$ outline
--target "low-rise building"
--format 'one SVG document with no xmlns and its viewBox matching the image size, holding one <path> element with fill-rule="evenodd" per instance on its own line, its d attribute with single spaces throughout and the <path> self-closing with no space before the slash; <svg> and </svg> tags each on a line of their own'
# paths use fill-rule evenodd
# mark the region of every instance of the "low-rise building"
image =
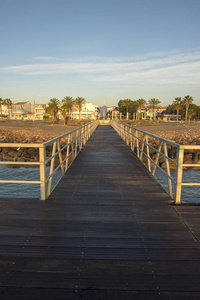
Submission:
<svg viewBox="0 0 200 300">
<path fill-rule="evenodd" d="M 0 108 L 1 110 L 1 112 L 0 113 L 4 116 L 9 116 L 10 114 L 10 112 L 8 106 L 7 106 L 3 104 L 2 104 Z"/>
<path fill-rule="evenodd" d="M 102 105 L 104 106 L 99 107 L 100 111 L 100 117 L 101 119 L 105 119 L 107 116 L 108 111 L 108 107 L 106 105 Z"/>
<path fill-rule="evenodd" d="M 135 119 L 138 120 L 153 119 L 157 117 L 161 117 L 164 110 L 165 112 L 166 108 L 167 107 L 159 107 L 154 109 L 154 110 L 151 108 L 145 107 L 145 108 L 137 110 L 137 113 L 134 114 Z"/>
<path fill-rule="evenodd" d="M 87 102 L 82 105 L 81 115 L 81 119 L 89 119 L 94 120 L 98 118 L 98 106 Z M 72 119 L 79 119 L 79 109 L 78 105 L 74 105 L 73 108 L 71 115 Z"/>
<path fill-rule="evenodd" d="M 34 112 L 34 105 L 32 105 L 30 101 L 26 101 L 22 102 L 18 102 L 14 104 L 13 105 L 11 113 L 11 119 L 15 119 L 22 120 L 26 118 L 27 116 L 27 114 L 33 114 Z"/>
<path fill-rule="evenodd" d="M 35 119 L 38 120 L 43 120 L 43 119 L 46 114 L 46 104 L 35 104 Z"/>
</svg>

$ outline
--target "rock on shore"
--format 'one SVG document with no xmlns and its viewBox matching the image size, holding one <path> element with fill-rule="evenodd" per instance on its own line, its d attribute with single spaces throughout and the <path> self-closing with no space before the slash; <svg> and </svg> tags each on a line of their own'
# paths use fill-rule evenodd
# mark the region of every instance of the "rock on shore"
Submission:
<svg viewBox="0 0 200 300">
<path fill-rule="evenodd" d="M 33 162 L 39 162 L 39 151 L 36 144 L 45 142 L 53 138 L 68 132 L 76 128 L 76 126 L 53 125 L 42 122 L 27 123 L 23 121 L 10 121 L 6 124 L 4 123 L 0 123 L 0 143 L 3 143 L 0 146 L 0 161 L 4 161 Z M 4 143 L 21 143 L 25 144 L 30 143 L 35 143 L 37 148 L 33 148 L 5 147 L 3 145 Z M 52 147 L 47 147 L 46 156 L 50 157 L 52 153 Z M 58 165 L 59 160 L 57 156 L 55 160 L 55 165 Z M 7 165 L 10 166 L 15 166 L 13 165 Z M 64 143 L 64 139 L 62 142 Z"/>
<path fill-rule="evenodd" d="M 10 121 L 6 124 L 4 123 L 0 123 L 0 143 L 42 143 L 53 138 L 76 128 L 76 126 L 53 125 L 42 122 L 27 123 L 23 121 Z M 200 145 L 200 123 L 196 123 L 190 126 L 185 126 L 184 124 L 148 125 L 141 125 L 137 128 L 147 131 L 156 135 L 183 145 Z M 19 149 L 0 146 L 0 160 L 3 161 L 36 162 L 39 158 L 39 153 L 38 149 L 28 148 L 23 148 Z M 200 163 L 200 150 L 189 150 L 185 152 L 184 163 Z M 168 151 L 169 157 L 176 162 L 176 149 L 168 145 Z M 153 147 L 157 148 L 159 143 L 155 138 L 149 138 L 149 142 Z M 159 164 L 162 168 L 166 168 L 165 164 L 165 160 L 161 155 L 159 159 Z M 152 149 L 150 149 L 150 154 L 153 160 L 155 158 L 156 152 Z M 51 148 L 47 148 L 47 157 L 51 156 Z M 170 161 L 170 168 L 175 169 L 175 164 Z"/>
</svg>

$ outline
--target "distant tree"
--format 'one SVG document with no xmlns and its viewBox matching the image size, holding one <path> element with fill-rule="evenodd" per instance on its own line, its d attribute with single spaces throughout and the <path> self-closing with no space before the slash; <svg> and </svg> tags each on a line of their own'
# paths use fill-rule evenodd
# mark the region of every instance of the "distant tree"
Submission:
<svg viewBox="0 0 200 300">
<path fill-rule="evenodd" d="M 66 126 L 66 117 L 68 113 L 68 117 L 69 115 L 69 114 L 72 110 L 74 103 L 73 99 L 71 98 L 73 97 L 67 96 L 62 100 L 61 112 L 64 119 L 64 123 Z"/>
<path fill-rule="evenodd" d="M 61 113 L 64 121 L 64 125 L 66 125 L 67 111 L 67 106 L 65 102 L 62 102 L 62 105 L 60 111 L 61 109 Z"/>
<path fill-rule="evenodd" d="M 48 110 L 51 115 L 54 122 L 56 122 L 57 118 L 58 110 L 59 112 L 60 101 L 58 99 L 54 98 L 50 99 L 50 100 L 48 104 Z"/>
<path fill-rule="evenodd" d="M 177 123 L 178 121 L 179 111 L 182 107 L 182 101 L 181 97 L 176 97 L 175 99 L 174 97 L 173 105 L 177 112 Z"/>
<path fill-rule="evenodd" d="M 131 115 L 133 119 L 133 113 L 135 113 L 136 115 L 137 109 L 137 102 L 136 101 L 132 101 L 131 104 L 130 109 L 129 107 L 129 112 Z"/>
<path fill-rule="evenodd" d="M 196 113 L 196 112 L 194 108 L 193 107 L 189 107 L 188 112 L 188 118 L 189 124 L 191 119 Z"/>
<path fill-rule="evenodd" d="M 160 105 L 161 101 L 155 98 L 150 98 L 152 99 L 148 100 L 149 108 L 152 109 L 153 113 L 153 119 L 155 119 L 155 111 L 158 107 L 159 109 L 159 103 Z"/>
<path fill-rule="evenodd" d="M 120 100 L 118 103 L 119 112 L 123 114 L 125 117 L 126 115 L 126 109 L 123 105 L 123 100 Z"/>
<path fill-rule="evenodd" d="M 100 114 L 100 109 L 101 108 L 97 107 L 97 120 L 99 118 Z"/>
<path fill-rule="evenodd" d="M 11 116 L 11 110 L 13 106 L 13 103 L 10 98 L 5 98 L 7 99 L 3 99 L 2 104 L 8 107 L 7 108 L 7 109 L 9 113 L 10 118 Z"/>
<path fill-rule="evenodd" d="M 191 119 L 195 119 L 200 117 L 200 107 L 195 104 L 190 104 L 188 111 L 188 121 L 190 122 Z"/>
<path fill-rule="evenodd" d="M 190 95 L 188 95 L 184 97 L 182 103 L 183 101 L 183 105 L 185 105 L 185 121 L 187 124 L 188 119 L 187 121 L 188 117 L 188 110 L 191 103 L 192 105 L 193 99 Z"/>
<path fill-rule="evenodd" d="M 123 99 L 125 100 L 121 100 L 118 102 L 118 106 L 119 112 L 123 114 L 127 119 L 128 121 L 129 115 L 130 114 L 132 114 L 133 115 L 137 110 L 137 108 L 136 101 L 135 101 L 128 99 Z"/>
<path fill-rule="evenodd" d="M 192 107 L 194 107 L 196 115 L 195 113 L 195 117 L 199 119 L 200 117 L 200 106 L 198 106 L 195 104 L 191 104 Z"/>
<path fill-rule="evenodd" d="M 140 111 L 145 108 L 145 107 L 147 104 L 146 100 L 145 100 L 141 98 L 137 100 L 136 99 L 137 111 L 139 110 Z"/>
<path fill-rule="evenodd" d="M 122 101 L 121 105 L 125 108 L 126 112 L 126 118 L 128 121 L 129 117 L 129 111 L 132 105 L 132 102 L 134 102 L 130 99 L 126 99 L 122 100 Z"/>
<path fill-rule="evenodd" d="M 82 97 L 78 97 L 75 99 L 75 103 L 78 107 L 79 111 L 79 120 L 81 120 L 81 113 L 83 104 L 87 101 Z"/>
<path fill-rule="evenodd" d="M 174 109 L 173 104 L 171 104 L 167 106 L 166 110 L 163 111 L 164 114 L 172 114 L 173 112 L 173 107 Z"/>
</svg>

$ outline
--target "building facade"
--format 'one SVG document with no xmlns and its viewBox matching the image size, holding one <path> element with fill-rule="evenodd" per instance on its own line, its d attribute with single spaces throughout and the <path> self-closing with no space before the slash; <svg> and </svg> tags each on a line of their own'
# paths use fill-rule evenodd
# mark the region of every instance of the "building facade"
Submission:
<svg viewBox="0 0 200 300">
<path fill-rule="evenodd" d="M 81 119 L 87 119 L 94 120 L 98 118 L 98 106 L 96 105 L 91 104 L 93 103 L 87 103 L 87 102 L 82 105 L 81 113 L 79 114 L 79 107 L 76 105 L 73 106 L 73 109 L 71 113 L 71 118 L 74 119 L 79 119 L 79 117 L 81 114 Z"/>
<path fill-rule="evenodd" d="M 13 105 L 11 112 L 11 119 L 22 120 L 26 119 L 28 114 L 34 114 L 34 105 L 29 101 L 26 101 L 22 102 L 18 102 L 14 104 Z"/>
</svg>

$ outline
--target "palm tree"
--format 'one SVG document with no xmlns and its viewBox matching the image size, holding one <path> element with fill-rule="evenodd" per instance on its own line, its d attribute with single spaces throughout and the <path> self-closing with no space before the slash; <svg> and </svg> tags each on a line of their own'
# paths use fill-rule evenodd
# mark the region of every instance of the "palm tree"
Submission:
<svg viewBox="0 0 200 300">
<path fill-rule="evenodd" d="M 7 106 L 7 110 L 9 111 L 10 118 L 11 116 L 11 111 L 13 104 L 13 102 L 9 99 L 11 98 L 7 98 L 3 100 L 3 105 Z"/>
<path fill-rule="evenodd" d="M 188 114 L 189 105 L 192 104 L 193 100 L 193 99 L 190 95 L 186 95 L 188 96 L 185 96 L 182 102 L 183 102 L 183 106 L 184 104 L 186 108 L 185 121 L 187 124 Z"/>
<path fill-rule="evenodd" d="M 75 103 L 78 107 L 79 111 L 79 120 L 81 120 L 81 113 L 83 104 L 87 101 L 82 97 L 78 97 L 75 99 Z"/>
<path fill-rule="evenodd" d="M 100 113 L 100 109 L 101 108 L 97 107 L 97 119 L 99 119 Z"/>
<path fill-rule="evenodd" d="M 177 124 L 178 122 L 179 111 L 182 107 L 182 101 L 181 97 L 176 97 L 175 99 L 174 97 L 173 106 L 176 110 L 177 112 Z"/>
<path fill-rule="evenodd" d="M 138 110 L 141 111 L 144 107 L 145 109 L 146 103 L 147 105 L 146 101 L 147 100 L 145 100 L 141 98 L 142 99 L 138 99 L 136 102 L 137 108 L 137 112 Z"/>
<path fill-rule="evenodd" d="M 67 96 L 62 100 L 61 112 L 64 119 L 64 125 L 66 125 L 66 119 L 67 113 L 69 116 L 69 111 L 70 113 L 74 104 L 74 102 L 72 98 L 73 97 Z"/>
<path fill-rule="evenodd" d="M 188 119 L 190 124 L 190 120 L 193 115 L 195 115 L 196 112 L 195 112 L 194 108 L 190 107 L 188 110 Z"/>
<path fill-rule="evenodd" d="M 133 101 L 130 99 L 126 99 L 122 100 L 122 106 L 125 107 L 126 111 L 126 118 L 128 121 L 129 117 L 129 109 L 132 105 Z"/>
<path fill-rule="evenodd" d="M 159 100 L 155 98 L 150 98 L 152 99 L 148 100 L 149 106 L 149 108 L 153 110 L 153 119 L 155 119 L 155 112 L 156 108 L 159 108 L 159 104 L 161 103 L 160 100 Z"/>
<path fill-rule="evenodd" d="M 50 100 L 48 104 L 48 109 L 53 118 L 54 123 L 55 122 L 57 118 L 57 116 L 59 109 L 60 101 L 58 99 L 54 98 L 50 99 Z"/>
</svg>

